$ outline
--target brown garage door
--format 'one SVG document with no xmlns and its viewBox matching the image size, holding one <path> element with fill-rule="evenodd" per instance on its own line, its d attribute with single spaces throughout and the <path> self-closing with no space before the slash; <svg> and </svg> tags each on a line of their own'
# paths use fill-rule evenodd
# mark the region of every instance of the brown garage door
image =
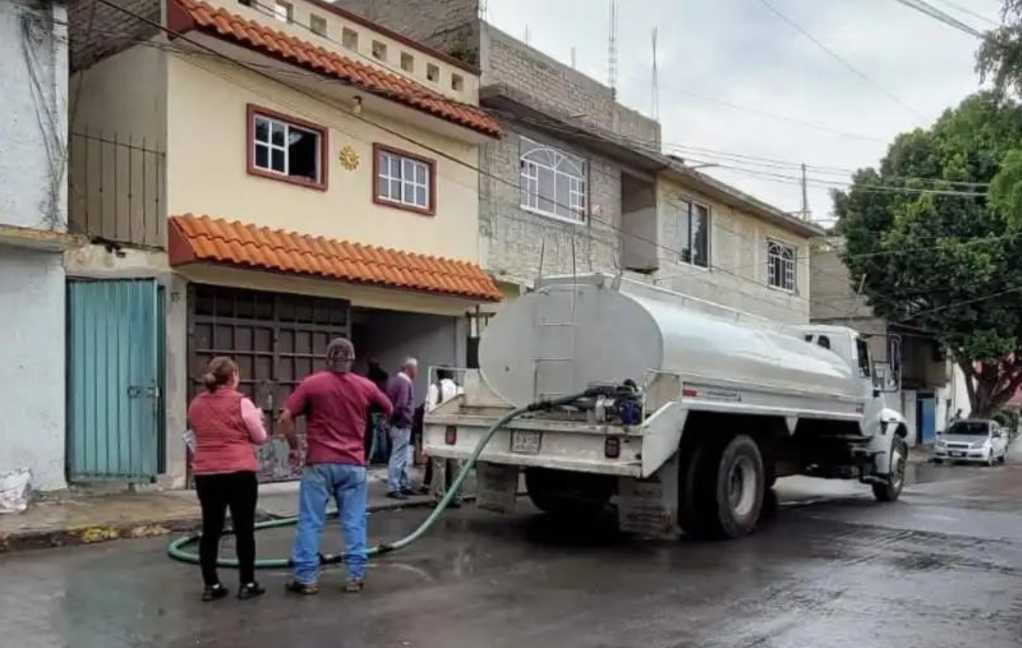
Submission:
<svg viewBox="0 0 1022 648">
<path fill-rule="evenodd" d="M 273 419 L 297 384 L 306 376 L 323 367 L 328 340 L 336 336 L 350 337 L 350 303 L 344 300 L 330 299 L 193 284 L 190 288 L 189 356 L 190 398 L 202 388 L 199 378 L 210 359 L 219 355 L 231 356 L 238 362 L 241 375 L 240 390 L 251 398 L 267 414 L 268 430 L 273 431 Z M 301 475 L 289 465 L 287 445 L 282 439 L 274 439 L 260 450 L 260 481 L 277 481 L 296 479 Z"/>
</svg>

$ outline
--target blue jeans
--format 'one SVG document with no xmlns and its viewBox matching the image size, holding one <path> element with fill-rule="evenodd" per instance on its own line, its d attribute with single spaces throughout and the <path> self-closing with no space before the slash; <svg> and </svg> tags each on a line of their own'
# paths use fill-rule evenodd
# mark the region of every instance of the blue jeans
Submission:
<svg viewBox="0 0 1022 648">
<path fill-rule="evenodd" d="M 367 498 L 367 472 L 364 466 L 341 464 L 316 464 L 305 467 L 300 486 L 299 518 L 292 553 L 295 580 L 309 585 L 317 582 L 320 564 L 319 555 L 320 538 L 325 520 L 327 503 L 332 496 L 336 500 L 345 546 L 345 563 L 347 567 L 349 580 L 361 580 L 365 578 L 367 561 L 366 520 Z"/>
<path fill-rule="evenodd" d="M 411 488 L 411 482 L 409 474 L 411 460 L 411 428 L 390 427 L 389 434 L 391 445 L 391 452 L 388 467 L 388 487 L 390 492 L 395 492 Z"/>
</svg>

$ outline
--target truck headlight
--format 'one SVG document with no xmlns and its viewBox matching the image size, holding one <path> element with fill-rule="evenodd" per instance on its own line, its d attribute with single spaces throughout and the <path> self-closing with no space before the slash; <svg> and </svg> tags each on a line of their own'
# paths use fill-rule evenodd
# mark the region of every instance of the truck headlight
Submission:
<svg viewBox="0 0 1022 648">
<path fill-rule="evenodd" d="M 970 447 L 973 449 L 981 449 L 985 447 L 987 443 L 987 441 L 983 440 L 985 441 L 981 441 L 972 443 Z"/>
</svg>

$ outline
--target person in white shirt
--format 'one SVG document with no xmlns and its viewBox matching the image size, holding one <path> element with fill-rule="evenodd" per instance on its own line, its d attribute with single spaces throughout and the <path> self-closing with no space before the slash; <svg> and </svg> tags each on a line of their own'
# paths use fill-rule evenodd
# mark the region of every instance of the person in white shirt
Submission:
<svg viewBox="0 0 1022 648">
<path fill-rule="evenodd" d="M 440 501 L 446 493 L 447 489 L 462 469 L 464 462 L 456 459 L 448 459 L 433 457 L 431 461 L 431 477 L 430 484 L 431 492 L 435 501 Z M 428 386 L 424 409 L 427 413 L 431 412 L 443 403 L 463 393 L 463 389 L 455 382 L 450 371 L 446 370 L 438 370 L 437 375 L 438 380 Z M 461 506 L 462 494 L 459 489 L 449 506 L 456 508 Z"/>
</svg>

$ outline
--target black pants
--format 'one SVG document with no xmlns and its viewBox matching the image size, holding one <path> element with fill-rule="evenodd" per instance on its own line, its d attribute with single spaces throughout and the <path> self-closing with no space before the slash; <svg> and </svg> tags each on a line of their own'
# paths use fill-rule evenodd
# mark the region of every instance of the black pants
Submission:
<svg viewBox="0 0 1022 648">
<path fill-rule="evenodd" d="M 254 581 L 255 544 L 254 535 L 254 521 L 258 489 L 255 472 L 243 471 L 233 473 L 195 476 L 196 489 L 202 510 L 202 533 L 199 550 L 202 575 L 205 585 L 210 586 L 219 583 L 216 566 L 220 541 L 223 531 L 226 508 L 230 508 L 233 529 L 236 540 L 236 551 L 239 563 L 241 585 Z"/>
</svg>

